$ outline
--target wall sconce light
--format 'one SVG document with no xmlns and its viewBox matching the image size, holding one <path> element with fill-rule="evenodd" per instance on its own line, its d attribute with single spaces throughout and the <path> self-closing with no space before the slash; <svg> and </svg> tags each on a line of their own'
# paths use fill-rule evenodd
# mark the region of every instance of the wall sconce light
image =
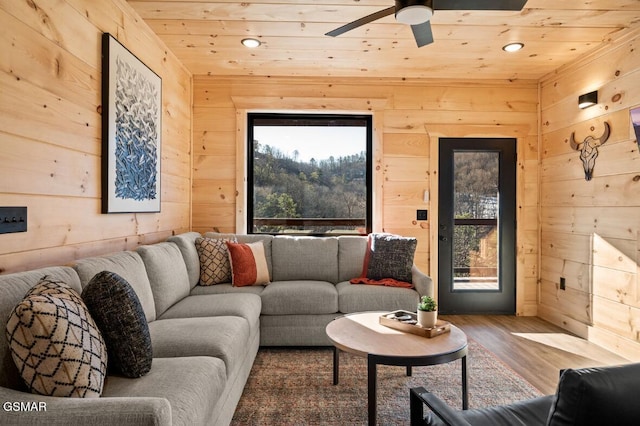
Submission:
<svg viewBox="0 0 640 426">
<path fill-rule="evenodd" d="M 580 109 L 584 109 L 595 105 L 598 103 L 598 92 L 596 91 L 592 91 L 594 92 L 587 93 L 579 96 L 579 105 L 578 105 Z"/>
</svg>

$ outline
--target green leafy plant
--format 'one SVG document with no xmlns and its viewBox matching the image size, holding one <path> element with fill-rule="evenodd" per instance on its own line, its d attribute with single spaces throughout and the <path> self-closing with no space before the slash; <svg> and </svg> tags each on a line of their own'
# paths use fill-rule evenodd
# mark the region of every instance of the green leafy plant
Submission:
<svg viewBox="0 0 640 426">
<path fill-rule="evenodd" d="M 430 312 L 438 310 L 437 309 L 437 304 L 434 299 L 430 296 L 422 296 L 420 301 L 418 305 L 418 310 Z"/>
</svg>

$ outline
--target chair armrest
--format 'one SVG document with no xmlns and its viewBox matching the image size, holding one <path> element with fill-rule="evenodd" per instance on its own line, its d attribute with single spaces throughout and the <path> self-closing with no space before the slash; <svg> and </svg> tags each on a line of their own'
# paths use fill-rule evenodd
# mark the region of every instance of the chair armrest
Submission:
<svg viewBox="0 0 640 426">
<path fill-rule="evenodd" d="M 0 410 L 3 424 L 20 425 L 67 426 L 72 425 L 155 426 L 169 426 L 173 423 L 170 404 L 165 398 L 135 397 L 117 398 L 113 397 L 97 398 L 70 398 L 42 396 L 0 387 Z"/>
<path fill-rule="evenodd" d="M 434 414 L 442 420 L 447 426 L 471 426 L 466 420 L 461 417 L 457 411 L 453 409 L 443 401 L 433 394 L 429 392 L 422 387 L 419 387 L 410 389 L 411 426 L 417 426 L 426 424 L 424 421 L 424 413 L 422 403 L 426 404 Z"/>
<path fill-rule="evenodd" d="M 413 265 L 412 268 L 412 283 L 419 294 L 421 298 L 424 295 L 434 297 L 434 288 L 432 279 L 426 274 L 419 270 L 417 266 Z"/>
</svg>

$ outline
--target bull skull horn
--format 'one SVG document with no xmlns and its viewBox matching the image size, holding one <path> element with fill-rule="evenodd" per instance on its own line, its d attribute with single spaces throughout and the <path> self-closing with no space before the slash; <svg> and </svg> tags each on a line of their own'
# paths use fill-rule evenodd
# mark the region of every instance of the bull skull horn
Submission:
<svg viewBox="0 0 640 426">
<path fill-rule="evenodd" d="M 609 123 L 605 121 L 604 123 L 605 127 L 605 129 L 603 135 L 599 138 L 600 144 L 601 145 L 605 143 L 608 139 L 610 135 L 610 127 Z"/>
<path fill-rule="evenodd" d="M 575 138 L 575 133 L 574 131 L 571 135 L 570 140 L 570 144 L 571 148 L 575 150 L 579 150 L 579 145 L 576 141 Z"/>
</svg>

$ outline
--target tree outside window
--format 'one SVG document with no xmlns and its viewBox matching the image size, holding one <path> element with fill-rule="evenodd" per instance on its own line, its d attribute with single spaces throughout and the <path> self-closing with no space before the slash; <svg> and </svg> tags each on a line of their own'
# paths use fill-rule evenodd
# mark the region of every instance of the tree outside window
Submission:
<svg viewBox="0 0 640 426">
<path fill-rule="evenodd" d="M 248 207 L 248 233 L 277 233 L 322 235 L 327 234 L 367 234 L 371 228 L 371 164 L 372 120 L 370 116 L 347 115 L 275 114 L 251 113 L 248 117 Z"/>
</svg>

